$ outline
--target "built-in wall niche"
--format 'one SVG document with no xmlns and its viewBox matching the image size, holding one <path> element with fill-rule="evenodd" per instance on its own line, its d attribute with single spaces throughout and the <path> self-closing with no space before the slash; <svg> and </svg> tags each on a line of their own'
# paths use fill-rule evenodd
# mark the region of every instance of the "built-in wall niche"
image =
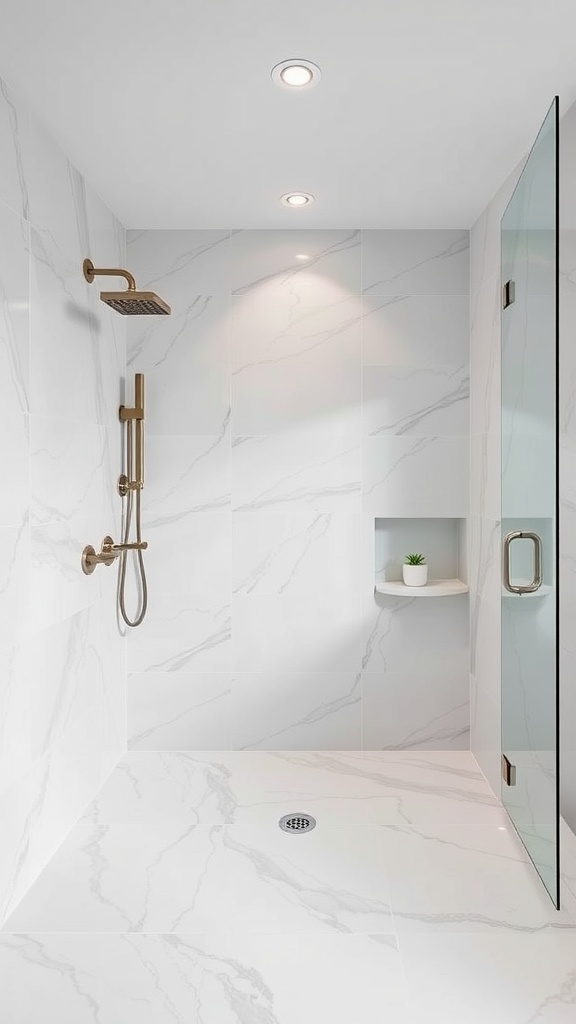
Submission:
<svg viewBox="0 0 576 1024">
<path fill-rule="evenodd" d="M 453 518 L 376 518 L 375 523 L 375 592 L 392 596 L 419 597 L 435 597 L 449 596 L 468 593 L 467 544 L 466 520 Z M 409 587 L 403 583 L 402 568 L 405 558 L 408 553 L 421 553 L 425 556 L 428 567 L 428 583 L 423 588 Z"/>
</svg>

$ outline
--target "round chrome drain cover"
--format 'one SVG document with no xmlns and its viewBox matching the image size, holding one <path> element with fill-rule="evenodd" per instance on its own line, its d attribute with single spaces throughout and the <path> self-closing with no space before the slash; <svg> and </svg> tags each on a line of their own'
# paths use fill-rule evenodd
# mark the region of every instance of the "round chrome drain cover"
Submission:
<svg viewBox="0 0 576 1024">
<path fill-rule="evenodd" d="M 291 833 L 300 833 L 309 832 L 316 827 L 316 822 L 315 818 L 308 814 L 299 812 L 296 812 L 282 816 L 279 822 L 279 827 L 284 831 Z"/>
</svg>

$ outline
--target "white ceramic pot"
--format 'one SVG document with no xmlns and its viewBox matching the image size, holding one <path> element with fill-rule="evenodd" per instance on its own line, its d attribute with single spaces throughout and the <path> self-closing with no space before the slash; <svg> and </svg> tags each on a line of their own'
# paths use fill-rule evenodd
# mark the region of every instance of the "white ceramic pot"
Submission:
<svg viewBox="0 0 576 1024">
<path fill-rule="evenodd" d="M 406 586 L 417 587 L 421 587 L 426 585 L 428 576 L 428 564 L 423 564 L 417 565 L 403 564 L 403 581 Z"/>
</svg>

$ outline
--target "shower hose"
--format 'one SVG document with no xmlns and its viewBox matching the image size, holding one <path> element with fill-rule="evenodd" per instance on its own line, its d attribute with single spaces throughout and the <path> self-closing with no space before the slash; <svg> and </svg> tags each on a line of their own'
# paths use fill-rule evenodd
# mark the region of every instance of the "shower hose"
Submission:
<svg viewBox="0 0 576 1024">
<path fill-rule="evenodd" d="M 119 607 L 124 622 L 130 627 L 136 627 L 141 624 L 146 614 L 148 602 L 148 593 L 146 576 L 142 549 L 136 550 L 136 570 L 140 593 L 139 602 L 135 618 L 131 619 L 126 610 L 125 596 L 128 553 L 125 549 L 120 556 L 119 591 Z M 130 534 L 133 512 L 134 490 L 129 487 L 126 493 L 126 505 L 122 541 L 123 545 L 129 543 Z M 128 420 L 126 424 L 127 436 L 126 453 L 128 482 L 132 482 L 133 472 L 133 448 L 132 421 Z M 141 526 L 141 481 L 137 481 L 135 493 L 136 542 L 141 543 L 142 539 Z"/>
</svg>

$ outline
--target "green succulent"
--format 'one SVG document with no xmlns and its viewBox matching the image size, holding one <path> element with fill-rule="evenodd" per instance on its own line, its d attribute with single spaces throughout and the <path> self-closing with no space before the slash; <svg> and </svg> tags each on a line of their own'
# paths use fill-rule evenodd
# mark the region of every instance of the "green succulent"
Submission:
<svg viewBox="0 0 576 1024">
<path fill-rule="evenodd" d="M 408 554 L 405 558 L 405 564 L 410 565 L 420 565 L 425 563 L 425 556 L 421 554 Z"/>
</svg>

